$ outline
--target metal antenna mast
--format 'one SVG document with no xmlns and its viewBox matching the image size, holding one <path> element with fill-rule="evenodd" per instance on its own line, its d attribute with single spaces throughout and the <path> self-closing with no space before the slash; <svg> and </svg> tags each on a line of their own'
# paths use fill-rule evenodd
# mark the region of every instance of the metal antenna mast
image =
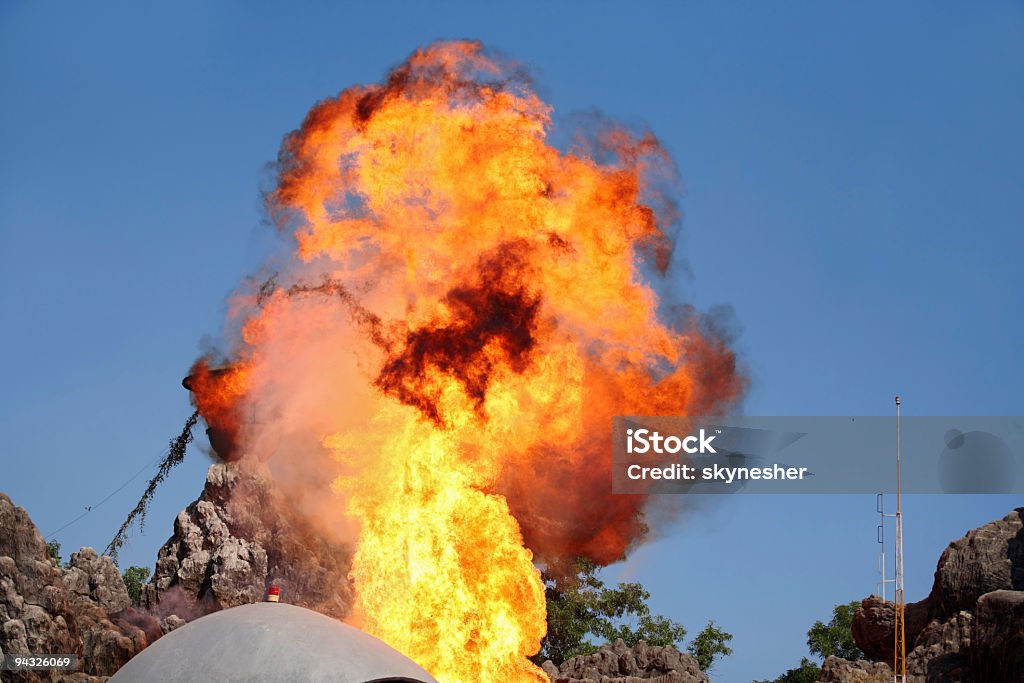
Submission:
<svg viewBox="0 0 1024 683">
<path fill-rule="evenodd" d="M 879 515 L 879 523 L 877 527 L 876 534 L 877 543 L 880 545 L 880 551 L 877 560 L 877 570 L 881 577 L 876 583 L 876 593 L 884 602 L 886 599 L 887 584 L 894 583 L 894 579 L 886 579 L 885 531 L 886 517 L 896 517 L 891 513 L 885 513 L 885 504 L 884 493 L 878 493 L 876 497 L 876 510 Z"/>
<path fill-rule="evenodd" d="M 900 397 L 896 395 L 896 457 L 897 471 L 896 484 L 895 545 L 894 643 L 894 683 L 906 683 L 906 657 L 905 612 L 902 514 L 901 495 L 901 470 Z"/>
</svg>

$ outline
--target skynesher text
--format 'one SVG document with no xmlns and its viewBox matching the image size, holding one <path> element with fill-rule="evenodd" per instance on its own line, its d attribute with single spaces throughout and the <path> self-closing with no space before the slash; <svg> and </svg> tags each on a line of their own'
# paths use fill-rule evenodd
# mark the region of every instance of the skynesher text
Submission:
<svg viewBox="0 0 1024 683">
<path fill-rule="evenodd" d="M 721 481 L 727 483 L 742 480 L 802 480 L 808 471 L 807 467 L 783 467 L 777 464 L 765 467 L 726 467 L 716 464 L 710 467 L 699 468 L 695 466 L 676 463 L 662 467 L 644 467 L 635 463 L 627 468 L 627 476 L 633 480 L 682 480 L 695 481 L 699 479 L 703 481 Z"/>
</svg>

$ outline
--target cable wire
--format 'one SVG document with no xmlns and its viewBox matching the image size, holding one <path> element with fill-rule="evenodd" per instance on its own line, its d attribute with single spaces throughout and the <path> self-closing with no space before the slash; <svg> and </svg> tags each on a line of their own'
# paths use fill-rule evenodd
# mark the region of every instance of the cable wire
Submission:
<svg viewBox="0 0 1024 683">
<path fill-rule="evenodd" d="M 100 501 L 92 505 L 84 507 L 84 511 L 76 517 L 57 529 L 49 533 L 44 535 L 44 540 L 50 540 L 54 536 L 73 525 L 89 514 L 93 511 L 107 502 L 122 490 L 165 457 L 167 454 L 161 454 L 154 458 Z"/>
</svg>

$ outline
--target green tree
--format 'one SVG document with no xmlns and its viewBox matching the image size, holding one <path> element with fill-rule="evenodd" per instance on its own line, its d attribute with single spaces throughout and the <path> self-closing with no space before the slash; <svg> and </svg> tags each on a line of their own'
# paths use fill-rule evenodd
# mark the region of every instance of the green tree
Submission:
<svg viewBox="0 0 1024 683">
<path fill-rule="evenodd" d="M 573 657 L 594 652 L 600 646 L 591 641 L 591 637 L 604 644 L 621 638 L 629 647 L 641 640 L 653 645 L 674 645 L 682 641 L 687 631 L 682 625 L 663 616 L 651 614 L 647 604 L 650 594 L 638 583 L 621 583 L 609 589 L 598 575 L 598 568 L 588 560 L 581 558 L 576 561 L 575 573 L 568 577 L 544 576 L 547 605 L 548 630 L 541 642 L 541 651 L 532 658 L 537 664 L 549 659 L 559 664 Z"/>
<path fill-rule="evenodd" d="M 802 658 L 800 666 L 787 671 L 777 678 L 771 681 L 756 681 L 753 683 L 817 683 L 820 675 L 820 667 L 805 657 L 806 658 Z"/>
<path fill-rule="evenodd" d="M 124 571 L 122 577 L 125 586 L 133 605 L 138 605 L 141 597 L 141 592 L 142 586 L 146 581 L 150 574 L 150 569 L 145 567 L 131 566 Z"/>
<path fill-rule="evenodd" d="M 860 607 L 860 603 L 855 601 L 847 604 L 841 604 L 834 607 L 832 619 L 826 624 L 820 621 L 816 621 L 807 634 L 807 644 L 811 654 L 819 656 L 822 660 L 832 655 L 845 659 L 854 660 L 861 659 L 864 655 L 857 646 L 852 634 L 852 620 L 854 612 Z"/>
<path fill-rule="evenodd" d="M 56 566 L 60 566 L 62 561 L 61 554 L 61 546 L 59 542 L 55 540 L 50 540 L 46 545 L 47 553 Z"/>
<path fill-rule="evenodd" d="M 814 623 L 807 633 L 807 644 L 810 652 L 823 660 L 831 655 L 850 660 L 863 659 L 863 654 L 857 646 L 852 634 L 852 620 L 854 612 L 860 607 L 860 603 L 855 601 L 847 604 L 842 604 L 834 606 L 831 620 L 826 624 L 819 620 Z M 820 667 L 806 658 L 802 658 L 800 667 L 789 670 L 773 681 L 756 681 L 753 683 L 816 683 L 820 674 Z"/>
<path fill-rule="evenodd" d="M 733 635 L 723 630 L 711 619 L 703 630 L 694 638 L 687 648 L 690 653 L 697 661 L 699 668 L 706 672 L 710 670 L 717 655 L 728 656 L 734 651 L 726 644 L 733 639 Z"/>
</svg>

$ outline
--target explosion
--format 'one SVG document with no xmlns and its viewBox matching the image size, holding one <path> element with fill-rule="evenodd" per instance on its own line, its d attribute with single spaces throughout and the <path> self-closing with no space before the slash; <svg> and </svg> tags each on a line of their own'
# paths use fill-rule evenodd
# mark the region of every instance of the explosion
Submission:
<svg viewBox="0 0 1024 683">
<path fill-rule="evenodd" d="M 267 267 L 275 274 L 241 289 L 231 303 L 238 336 L 220 368 L 204 357 L 194 368 L 188 384 L 221 456 L 266 460 L 303 510 L 324 530 L 350 524 L 357 541 L 351 576 L 357 595 L 354 618 L 360 627 L 407 654 L 444 683 L 548 680 L 529 660 L 545 632 L 545 599 L 538 566 L 556 569 L 583 555 L 602 565 L 619 559 L 646 534 L 643 496 L 612 496 L 610 429 L 612 415 L 711 414 L 728 408 L 744 389 L 733 352 L 691 312 L 671 320 L 652 283 L 667 272 L 673 249 L 668 233 L 679 219 L 670 197 L 660 190 L 673 164 L 655 138 L 605 124 L 581 131 L 566 151 L 550 143 L 551 108 L 537 97 L 521 69 L 487 54 L 477 42 L 443 42 L 417 51 L 380 85 L 356 86 L 316 105 L 281 147 L 278 183 L 267 199 L 272 217 L 295 250 Z"/>
</svg>

